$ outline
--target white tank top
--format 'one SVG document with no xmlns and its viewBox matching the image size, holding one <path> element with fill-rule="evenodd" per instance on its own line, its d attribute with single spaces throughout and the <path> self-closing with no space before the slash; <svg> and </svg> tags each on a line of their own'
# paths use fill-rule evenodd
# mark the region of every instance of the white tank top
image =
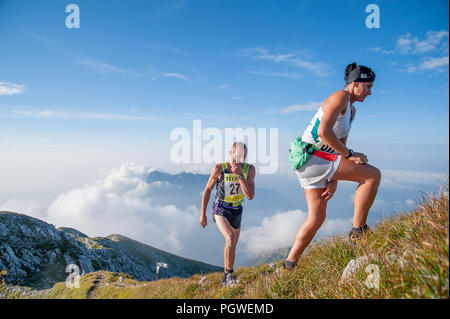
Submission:
<svg viewBox="0 0 450 319">
<path fill-rule="evenodd" d="M 315 114 L 312 120 L 304 132 L 301 138 L 304 141 L 308 143 L 315 144 L 319 150 L 332 154 L 338 153 L 332 148 L 328 145 L 322 141 L 318 134 L 318 128 L 321 120 L 324 113 L 321 105 L 318 110 Z M 349 102 L 345 112 L 343 116 L 338 117 L 333 127 L 333 131 L 336 136 L 340 139 L 348 136 L 351 126 L 353 119 L 351 116 L 352 111 L 350 101 Z"/>
</svg>

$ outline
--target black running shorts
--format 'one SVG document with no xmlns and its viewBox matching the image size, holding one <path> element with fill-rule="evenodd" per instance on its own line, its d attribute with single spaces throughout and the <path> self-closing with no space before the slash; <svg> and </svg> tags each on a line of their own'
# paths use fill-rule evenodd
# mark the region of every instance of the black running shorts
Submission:
<svg viewBox="0 0 450 319">
<path fill-rule="evenodd" d="M 219 205 L 217 209 L 215 214 L 218 215 L 225 217 L 229 222 L 231 226 L 235 229 L 239 229 L 241 225 L 242 214 L 243 208 L 242 210 L 242 205 L 237 209 L 230 209 L 223 207 Z M 213 213 L 213 218 L 214 222 L 216 222 L 214 214 Z"/>
</svg>

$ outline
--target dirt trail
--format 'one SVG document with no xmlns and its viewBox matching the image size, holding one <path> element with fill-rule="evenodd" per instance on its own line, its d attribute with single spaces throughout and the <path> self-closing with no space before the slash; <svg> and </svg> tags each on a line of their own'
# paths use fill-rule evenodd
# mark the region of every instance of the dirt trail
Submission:
<svg viewBox="0 0 450 319">
<path fill-rule="evenodd" d="M 87 298 L 90 299 L 95 299 L 95 291 L 98 287 L 102 286 L 102 284 L 104 276 L 102 274 L 98 274 L 100 275 L 97 275 L 95 280 L 93 282 L 94 285 L 90 287 L 87 293 Z"/>
</svg>

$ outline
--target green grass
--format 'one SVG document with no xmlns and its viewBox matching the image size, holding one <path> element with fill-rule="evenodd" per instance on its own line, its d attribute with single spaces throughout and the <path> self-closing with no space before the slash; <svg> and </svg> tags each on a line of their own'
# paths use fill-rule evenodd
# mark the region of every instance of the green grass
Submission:
<svg viewBox="0 0 450 319">
<path fill-rule="evenodd" d="M 350 245 L 345 237 L 338 236 L 313 244 L 301 258 L 294 271 L 287 273 L 281 273 L 276 270 L 281 264 L 280 260 L 276 266 L 264 265 L 236 268 L 235 273 L 240 281 L 235 287 L 223 288 L 221 282 L 223 274 L 219 272 L 205 275 L 195 275 L 187 279 L 173 278 L 150 282 L 141 282 L 133 280 L 130 276 L 122 274 L 123 282 L 119 283 L 118 279 L 120 275 L 104 271 L 87 274 L 80 279 L 80 288 L 68 289 L 64 283 L 58 283 L 43 298 L 87 298 L 88 291 L 100 273 L 104 278 L 95 291 L 95 298 L 224 298 L 228 299 L 251 298 L 257 299 L 264 298 L 442 298 L 449 298 L 449 237 L 448 233 L 449 221 L 448 186 L 441 186 L 441 193 L 427 195 L 414 207 L 380 223 L 356 245 Z M 342 272 L 351 260 L 363 256 L 374 256 L 355 275 L 346 282 L 340 283 Z M 379 289 L 370 288 L 364 283 L 369 274 L 364 271 L 368 263 L 377 266 L 380 274 Z M 22 298 L 27 297 L 16 294 L 10 298 Z M 202 283 L 198 282 L 203 276 L 207 279 Z"/>
</svg>

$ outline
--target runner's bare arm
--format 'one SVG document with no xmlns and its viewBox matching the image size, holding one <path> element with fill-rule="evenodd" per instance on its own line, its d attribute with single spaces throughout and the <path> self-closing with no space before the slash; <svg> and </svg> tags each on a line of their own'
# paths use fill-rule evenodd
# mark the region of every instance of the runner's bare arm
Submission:
<svg viewBox="0 0 450 319">
<path fill-rule="evenodd" d="M 256 173 L 255 167 L 253 165 L 249 165 L 248 169 L 249 169 L 248 173 L 248 177 L 246 181 L 245 179 L 240 180 L 240 184 L 242 188 L 242 190 L 245 196 L 250 200 L 254 197 L 255 189 L 255 184 L 254 180 Z"/>
<path fill-rule="evenodd" d="M 332 190 L 336 191 L 338 182 L 338 180 L 330 180 L 327 185 L 325 191 L 320 195 L 327 200 L 329 200 L 332 196 L 334 194 L 330 194 L 328 193 Z M 351 120 L 353 121 L 355 117 L 356 113 L 356 108 L 353 106 L 351 106 L 352 114 Z M 342 142 L 345 146 L 347 142 L 348 135 L 345 137 L 340 139 L 341 143 Z M 334 186 L 332 185 L 333 183 L 334 185 Z"/>
<path fill-rule="evenodd" d="M 334 93 L 324 101 L 322 108 L 324 113 L 320 124 L 318 128 L 318 134 L 321 139 L 339 153 L 343 154 L 345 157 L 348 153 L 348 149 L 337 137 L 333 131 L 333 127 L 340 113 L 345 109 L 348 102 L 349 97 L 345 91 L 339 91 Z"/>
<path fill-rule="evenodd" d="M 211 174 L 208 181 L 203 193 L 202 198 L 201 212 L 201 216 L 206 216 L 206 210 L 210 197 L 211 192 L 218 179 L 220 178 L 221 170 L 221 164 L 216 164 L 212 170 Z"/>
</svg>

